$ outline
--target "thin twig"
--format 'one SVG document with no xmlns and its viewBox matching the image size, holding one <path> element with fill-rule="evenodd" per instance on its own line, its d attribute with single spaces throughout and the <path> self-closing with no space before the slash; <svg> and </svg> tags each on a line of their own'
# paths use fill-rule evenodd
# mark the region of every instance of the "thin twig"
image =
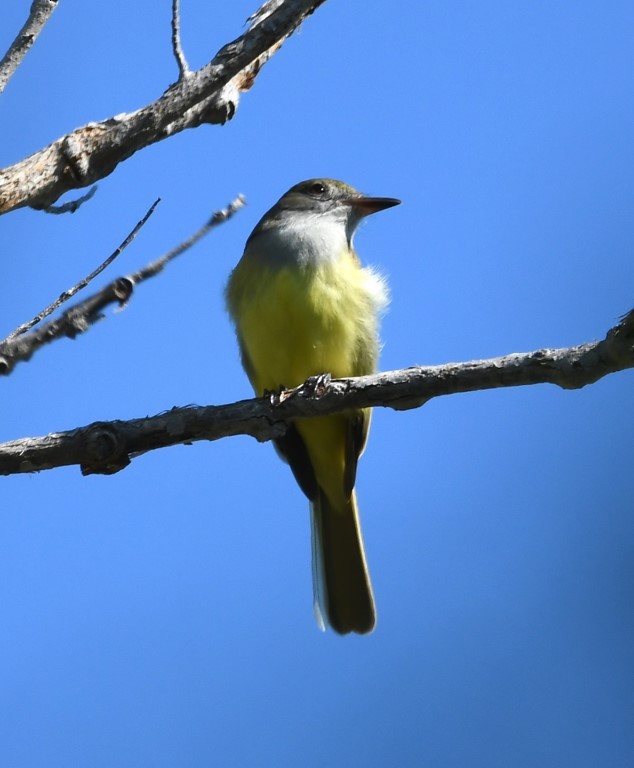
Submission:
<svg viewBox="0 0 634 768">
<path fill-rule="evenodd" d="M 21 325 L 8 336 L 5 341 L 10 342 L 17 337 L 22 335 L 39 323 L 84 288 L 96 277 L 108 267 L 133 240 L 152 214 L 160 201 L 159 197 L 152 205 L 143 218 L 139 221 L 131 232 L 116 250 L 99 266 L 92 272 L 71 288 L 65 291 L 53 302 L 29 321 Z"/>
<path fill-rule="evenodd" d="M 31 5 L 28 18 L 7 52 L 0 62 L 0 93 L 2 93 L 8 82 L 39 35 L 58 4 L 58 0 L 34 0 Z"/>
<path fill-rule="evenodd" d="M 181 44 L 180 27 L 180 0 L 172 0 L 172 18 L 171 22 L 172 30 L 172 46 L 174 55 L 176 59 L 179 70 L 179 82 L 188 77 L 191 73 Z"/>
<path fill-rule="evenodd" d="M 39 348 L 59 338 L 74 338 L 87 330 L 103 317 L 103 309 L 115 303 L 121 308 L 127 304 L 137 284 L 160 273 L 167 263 L 190 248 L 212 229 L 230 218 L 244 205 L 244 197 L 240 195 L 225 208 L 214 213 L 203 227 L 178 246 L 131 275 L 113 280 L 101 290 L 66 310 L 58 317 L 39 326 L 27 334 L 17 335 L 17 330 L 8 338 L 0 342 L 0 375 L 8 375 L 18 362 L 28 360 Z"/>
<path fill-rule="evenodd" d="M 181 254 L 190 248 L 215 227 L 231 218 L 237 211 L 245 205 L 245 199 L 244 195 L 240 194 L 225 208 L 215 212 L 207 222 L 196 232 L 180 244 L 165 254 L 128 277 L 129 280 L 135 285 L 150 277 L 156 275 L 164 268 L 167 263 Z"/>
<path fill-rule="evenodd" d="M 43 209 L 46 213 L 56 214 L 73 213 L 77 211 L 79 207 L 92 198 L 97 190 L 97 185 L 94 185 L 86 194 L 76 199 L 72 200 L 60 205 L 52 205 L 48 206 Z"/>
</svg>

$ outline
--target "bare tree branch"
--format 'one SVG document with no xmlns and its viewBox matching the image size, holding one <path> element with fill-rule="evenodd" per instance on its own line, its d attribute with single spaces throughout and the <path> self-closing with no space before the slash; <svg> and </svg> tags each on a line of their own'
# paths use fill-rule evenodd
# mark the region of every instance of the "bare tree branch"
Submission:
<svg viewBox="0 0 634 768">
<path fill-rule="evenodd" d="M 179 70 L 179 82 L 188 77 L 191 73 L 185 56 L 182 48 L 180 32 L 180 0 L 172 0 L 172 46 Z"/>
<path fill-rule="evenodd" d="M 281 0 L 275 10 L 264 16 L 257 14 L 254 22 L 245 34 L 222 48 L 211 62 L 169 88 L 158 100 L 134 112 L 120 114 L 98 123 L 90 123 L 69 133 L 19 163 L 0 171 L 0 214 L 22 207 L 47 208 L 67 191 L 85 187 L 110 174 L 119 164 L 141 149 L 181 131 L 205 123 L 223 123 L 232 118 L 237 108 L 241 92 L 250 89 L 261 68 L 309 14 L 326 0 Z"/>
<path fill-rule="evenodd" d="M 30 8 L 29 17 L 0 63 L 0 93 L 3 92 L 8 82 L 39 35 L 58 4 L 58 0 L 34 0 Z"/>
<path fill-rule="evenodd" d="M 244 197 L 240 195 L 225 208 L 215 212 L 203 227 L 178 246 L 133 274 L 115 279 L 98 292 L 68 309 L 58 317 L 39 327 L 31 333 L 26 333 L 30 328 L 46 316 L 43 312 L 27 324 L 22 325 L 0 343 L 0 375 L 9 375 L 18 362 L 26 361 L 41 347 L 57 339 L 66 337 L 73 339 L 104 317 L 103 310 L 111 304 L 116 304 L 122 307 L 126 305 L 130 298 L 136 285 L 160 273 L 169 262 L 190 248 L 215 227 L 227 220 L 244 205 Z M 100 272 L 126 246 L 155 208 L 157 202 L 122 245 L 99 269 Z M 60 303 L 58 299 L 53 308 L 57 308 Z M 89 278 L 95 277 L 96 271 Z"/>
<path fill-rule="evenodd" d="M 289 421 L 296 418 L 337 413 L 351 408 L 385 406 L 401 410 L 417 407 L 435 397 L 463 392 L 550 382 L 566 389 L 580 388 L 614 372 L 634 367 L 634 309 L 611 329 L 604 340 L 570 348 L 548 349 L 465 363 L 412 368 L 349 379 L 330 380 L 327 376 L 315 377 L 299 387 L 274 396 L 243 401 L 231 405 L 175 408 L 157 416 L 133 420 L 95 423 L 81 428 L 37 438 L 27 438 L 0 444 L 0 476 L 78 464 L 84 474 L 112 474 L 126 467 L 133 458 L 150 450 L 202 440 L 214 440 L 238 434 L 248 434 L 263 442 L 282 435 Z"/>
<path fill-rule="evenodd" d="M 24 334 L 45 318 L 49 316 L 63 304 L 84 288 L 96 277 L 108 267 L 133 240 L 152 214 L 160 201 L 159 197 L 146 213 L 115 251 L 92 272 L 72 287 L 64 292 L 53 302 L 29 321 L 21 325 L 10 334 L 0 345 L 0 350 L 5 342 L 10 343 L 16 338 Z"/>
</svg>

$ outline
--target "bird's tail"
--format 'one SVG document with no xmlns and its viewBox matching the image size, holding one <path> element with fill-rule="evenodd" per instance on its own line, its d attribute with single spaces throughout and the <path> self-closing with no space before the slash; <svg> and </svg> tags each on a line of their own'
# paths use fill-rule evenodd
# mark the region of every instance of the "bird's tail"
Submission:
<svg viewBox="0 0 634 768">
<path fill-rule="evenodd" d="M 354 490 L 343 510 L 334 509 L 321 488 L 316 499 L 311 504 L 311 517 L 314 607 L 317 620 L 322 630 L 329 626 L 342 635 L 351 632 L 363 634 L 371 632 L 375 626 L 376 614 L 371 584 L 366 561 L 356 500 Z"/>
</svg>

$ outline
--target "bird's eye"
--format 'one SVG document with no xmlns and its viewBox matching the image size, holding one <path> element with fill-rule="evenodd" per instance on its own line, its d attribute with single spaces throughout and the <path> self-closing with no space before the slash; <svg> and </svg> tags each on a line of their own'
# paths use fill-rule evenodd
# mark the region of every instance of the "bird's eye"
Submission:
<svg viewBox="0 0 634 768">
<path fill-rule="evenodd" d="M 322 195 L 326 192 L 326 188 L 324 184 L 320 182 L 316 182 L 311 185 L 310 190 L 311 193 L 317 195 Z"/>
</svg>

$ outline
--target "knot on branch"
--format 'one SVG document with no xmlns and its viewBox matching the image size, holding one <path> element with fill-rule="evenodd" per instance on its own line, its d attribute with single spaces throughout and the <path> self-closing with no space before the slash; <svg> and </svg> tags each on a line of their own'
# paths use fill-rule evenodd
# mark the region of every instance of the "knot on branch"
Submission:
<svg viewBox="0 0 634 768">
<path fill-rule="evenodd" d="M 96 423 L 88 427 L 83 439 L 84 460 L 80 465 L 82 475 L 100 474 L 111 475 L 123 469 L 130 464 L 130 459 L 125 449 L 125 445 L 114 426 L 116 422 L 111 424 L 103 423 Z"/>
<path fill-rule="evenodd" d="M 65 136 L 61 141 L 60 152 L 61 156 L 65 162 L 65 166 L 63 170 L 64 176 L 68 176 L 74 184 L 81 186 L 87 183 L 87 179 L 89 171 L 89 166 L 88 157 L 83 144 L 79 137 L 79 130 Z M 83 130 L 89 129 L 89 125 L 83 127 Z"/>
<path fill-rule="evenodd" d="M 118 301 L 120 310 L 121 309 L 125 308 L 134 290 L 134 281 L 129 277 L 121 277 L 114 280 L 112 284 L 112 296 Z"/>
</svg>

